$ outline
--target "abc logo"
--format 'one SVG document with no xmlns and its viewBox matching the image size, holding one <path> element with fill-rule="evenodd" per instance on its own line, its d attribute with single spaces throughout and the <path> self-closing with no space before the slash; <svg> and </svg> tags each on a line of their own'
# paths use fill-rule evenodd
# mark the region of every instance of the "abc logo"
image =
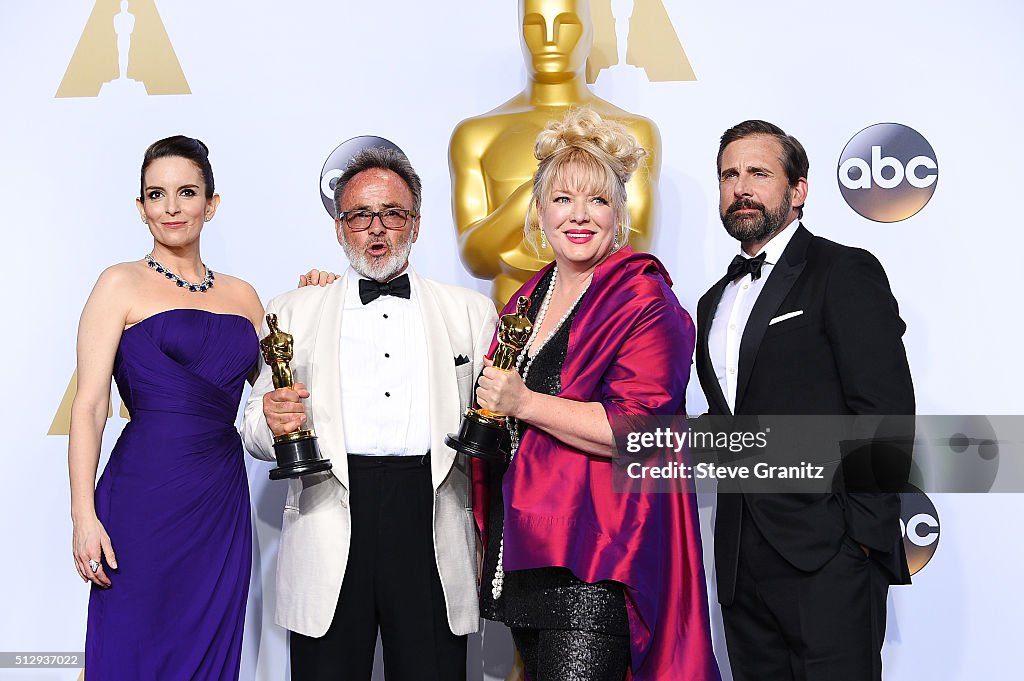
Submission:
<svg viewBox="0 0 1024 681">
<path fill-rule="evenodd" d="M 840 191 L 848 204 L 860 215 L 873 221 L 889 223 L 907 219 L 923 209 L 934 193 L 938 178 L 938 166 L 934 150 L 926 139 L 912 128 L 896 123 L 880 123 L 868 127 L 856 134 L 845 147 L 839 160 L 838 177 Z"/>
<path fill-rule="evenodd" d="M 908 485 L 909 491 L 900 493 L 902 505 L 900 523 L 904 546 L 911 575 L 921 570 L 930 560 L 936 551 L 940 534 L 940 529 L 937 512 L 929 497 L 912 485 Z"/>
<path fill-rule="evenodd" d="M 319 190 L 323 205 L 332 219 L 336 217 L 334 202 L 334 190 L 338 180 L 353 157 L 366 149 L 377 147 L 394 149 L 401 152 L 399 147 L 387 139 L 374 136 L 359 136 L 346 141 L 334 149 L 325 163 L 321 172 Z"/>
</svg>

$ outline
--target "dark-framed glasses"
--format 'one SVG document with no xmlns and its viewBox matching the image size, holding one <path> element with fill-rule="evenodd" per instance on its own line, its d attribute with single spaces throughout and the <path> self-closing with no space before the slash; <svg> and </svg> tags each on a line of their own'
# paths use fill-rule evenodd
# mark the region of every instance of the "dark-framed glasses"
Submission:
<svg viewBox="0 0 1024 681">
<path fill-rule="evenodd" d="M 361 210 L 353 210 L 340 212 L 338 217 L 350 231 L 358 232 L 369 229 L 374 219 L 378 218 L 383 226 L 389 230 L 401 230 L 405 228 L 410 217 L 418 217 L 413 210 L 398 208 L 387 208 L 379 211 Z"/>
</svg>

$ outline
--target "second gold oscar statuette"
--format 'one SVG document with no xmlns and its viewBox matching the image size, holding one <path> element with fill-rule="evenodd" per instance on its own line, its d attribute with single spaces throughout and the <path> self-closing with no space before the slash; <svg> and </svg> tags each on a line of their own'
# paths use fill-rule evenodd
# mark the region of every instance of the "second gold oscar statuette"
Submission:
<svg viewBox="0 0 1024 681">
<path fill-rule="evenodd" d="M 504 427 L 506 416 L 480 407 L 467 409 L 463 417 L 458 434 L 450 434 L 446 436 L 445 443 L 457 451 L 477 458 L 494 460 L 506 457 L 508 453 L 501 451 L 499 443 L 501 434 Z M 529 297 L 521 296 L 517 300 L 516 313 L 504 315 L 499 319 L 497 332 L 498 346 L 491 359 L 494 367 L 507 372 L 514 370 L 519 356 L 529 339 L 533 329 L 533 324 L 526 315 L 530 305 Z"/>
</svg>

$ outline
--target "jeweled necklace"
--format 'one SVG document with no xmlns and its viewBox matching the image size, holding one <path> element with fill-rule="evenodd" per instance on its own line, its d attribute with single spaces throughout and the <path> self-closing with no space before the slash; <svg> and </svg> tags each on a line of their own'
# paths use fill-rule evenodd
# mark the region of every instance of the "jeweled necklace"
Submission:
<svg viewBox="0 0 1024 681">
<path fill-rule="evenodd" d="M 214 272 L 204 265 L 206 272 L 204 280 L 199 283 L 192 283 L 184 279 L 161 264 L 153 258 L 151 254 L 146 254 L 144 258 L 148 266 L 169 280 L 173 281 L 178 287 L 186 289 L 191 292 L 197 292 L 204 293 L 214 286 Z"/>
<path fill-rule="evenodd" d="M 527 359 L 526 357 L 540 329 L 550 305 L 558 275 L 558 267 L 554 267 L 552 277 L 536 319 L 532 332 L 522 352 L 519 356 L 517 368 L 520 372 L 524 385 L 533 362 L 547 343 L 551 340 L 575 309 L 587 291 L 592 281 L 592 273 L 588 278 L 578 296 L 551 330 Z M 503 562 L 503 535 L 499 545 L 499 551 L 495 573 L 492 583 L 492 597 L 496 600 L 501 597 L 504 577 Z M 510 461 L 514 458 L 518 450 L 519 444 L 518 428 L 514 418 L 508 416 L 506 423 L 512 442 Z"/>
</svg>

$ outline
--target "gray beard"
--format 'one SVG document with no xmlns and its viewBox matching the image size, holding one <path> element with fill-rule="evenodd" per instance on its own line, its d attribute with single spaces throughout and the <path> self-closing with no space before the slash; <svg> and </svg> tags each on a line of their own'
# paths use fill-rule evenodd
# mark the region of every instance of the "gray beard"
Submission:
<svg viewBox="0 0 1024 681">
<path fill-rule="evenodd" d="M 378 257 L 371 256 L 362 251 L 357 251 L 345 240 L 341 240 L 341 246 L 353 269 L 361 276 L 381 282 L 386 281 L 398 274 L 406 266 L 412 247 L 412 239 L 403 233 L 406 238 L 398 243 L 389 239 L 384 240 L 390 247 L 388 256 Z"/>
</svg>

